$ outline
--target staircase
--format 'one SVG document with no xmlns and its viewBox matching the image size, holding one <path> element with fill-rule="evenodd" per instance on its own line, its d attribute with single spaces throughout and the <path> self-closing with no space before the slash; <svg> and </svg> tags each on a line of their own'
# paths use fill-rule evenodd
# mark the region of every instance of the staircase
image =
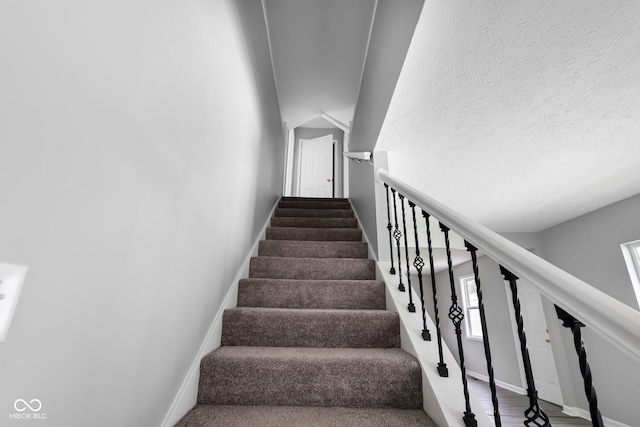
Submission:
<svg viewBox="0 0 640 427">
<path fill-rule="evenodd" d="M 385 283 L 375 280 L 375 262 L 368 259 L 368 250 L 348 201 L 344 199 L 283 198 L 276 209 L 264 241 L 260 241 L 259 254 L 251 260 L 249 278 L 240 281 L 237 307 L 224 312 L 221 347 L 202 359 L 197 405 L 176 425 L 180 427 L 225 426 L 435 426 L 422 409 L 422 372 L 417 360 L 400 348 L 400 328 L 398 314 L 385 311 Z"/>
</svg>

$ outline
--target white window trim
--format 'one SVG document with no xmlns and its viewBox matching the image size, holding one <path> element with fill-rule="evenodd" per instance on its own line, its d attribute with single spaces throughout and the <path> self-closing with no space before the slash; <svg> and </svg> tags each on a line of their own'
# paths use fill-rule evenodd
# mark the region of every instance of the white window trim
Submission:
<svg viewBox="0 0 640 427">
<path fill-rule="evenodd" d="M 621 244 L 621 248 L 623 255 L 629 274 L 638 305 L 640 307 L 640 240 L 637 240 Z"/>
<path fill-rule="evenodd" d="M 478 308 L 469 308 L 469 299 L 467 289 L 467 282 L 471 280 L 475 282 L 475 275 L 467 275 L 463 276 L 459 276 L 459 280 L 461 292 L 462 307 L 464 311 L 465 335 L 466 339 L 471 340 L 480 341 L 484 340 L 482 335 L 471 335 L 471 329 L 469 311 L 473 309 L 477 309 L 479 312 L 479 305 Z"/>
</svg>

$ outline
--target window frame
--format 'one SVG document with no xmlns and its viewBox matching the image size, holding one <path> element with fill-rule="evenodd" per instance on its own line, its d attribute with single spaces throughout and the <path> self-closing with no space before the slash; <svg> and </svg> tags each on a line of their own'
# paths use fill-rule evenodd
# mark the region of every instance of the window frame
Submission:
<svg viewBox="0 0 640 427">
<path fill-rule="evenodd" d="M 640 240 L 633 241 L 621 244 L 621 247 L 632 285 L 636 298 L 638 306 L 640 307 Z"/>
<path fill-rule="evenodd" d="M 482 341 L 483 339 L 482 327 L 480 322 L 477 326 L 479 330 L 473 330 L 470 313 L 473 309 L 478 311 L 478 319 L 481 319 L 480 314 L 479 300 L 477 305 L 471 307 L 468 289 L 468 283 L 472 281 L 477 294 L 477 286 L 475 282 L 475 277 L 473 274 L 459 277 L 461 292 L 462 307 L 464 311 L 465 329 L 465 337 L 470 340 Z"/>
</svg>

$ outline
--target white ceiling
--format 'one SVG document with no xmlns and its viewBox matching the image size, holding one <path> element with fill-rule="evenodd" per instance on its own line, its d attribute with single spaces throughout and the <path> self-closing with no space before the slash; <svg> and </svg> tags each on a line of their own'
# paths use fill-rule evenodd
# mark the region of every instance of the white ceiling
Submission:
<svg viewBox="0 0 640 427">
<path fill-rule="evenodd" d="M 389 153 L 389 172 L 496 231 L 539 231 L 640 192 L 640 8 L 640 2 L 621 0 L 589 0 L 565 2 L 550 0 L 519 2 L 504 0 L 485 2 L 433 0 L 426 2 L 376 146 Z M 263 0 L 282 119 L 290 129 L 298 126 L 321 127 L 333 126 L 319 116 L 324 113 L 348 126 L 354 115 L 377 0 Z"/>
<path fill-rule="evenodd" d="M 434 0 L 426 2 L 375 149 L 388 151 L 390 172 L 450 206 L 497 231 L 538 231 L 636 194 L 640 193 L 640 17 L 640 2 L 619 0 L 543 1 L 515 2 L 508 0 L 481 2 Z"/>
<path fill-rule="evenodd" d="M 323 113 L 346 125 L 352 120 L 358 96 L 376 2 L 375 0 L 324 0 L 320 1 L 306 0 L 263 0 L 267 24 L 276 84 L 281 110 L 282 120 L 292 129 L 317 118 Z"/>
</svg>

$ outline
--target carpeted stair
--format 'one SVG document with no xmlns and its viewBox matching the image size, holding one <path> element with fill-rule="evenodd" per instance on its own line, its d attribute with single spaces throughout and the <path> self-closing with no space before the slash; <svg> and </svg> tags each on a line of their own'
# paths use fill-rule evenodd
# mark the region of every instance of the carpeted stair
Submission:
<svg viewBox="0 0 640 427">
<path fill-rule="evenodd" d="M 260 243 L 258 256 L 251 259 L 249 278 L 239 281 L 238 307 L 224 312 L 221 347 L 202 359 L 197 406 L 176 425 L 180 427 L 250 426 L 435 426 L 422 409 L 422 375 L 417 359 L 400 349 L 400 328 L 398 314 L 385 310 L 385 284 L 375 279 L 375 263 L 368 258 L 368 250 L 347 199 L 282 198 L 264 240 Z"/>
</svg>

